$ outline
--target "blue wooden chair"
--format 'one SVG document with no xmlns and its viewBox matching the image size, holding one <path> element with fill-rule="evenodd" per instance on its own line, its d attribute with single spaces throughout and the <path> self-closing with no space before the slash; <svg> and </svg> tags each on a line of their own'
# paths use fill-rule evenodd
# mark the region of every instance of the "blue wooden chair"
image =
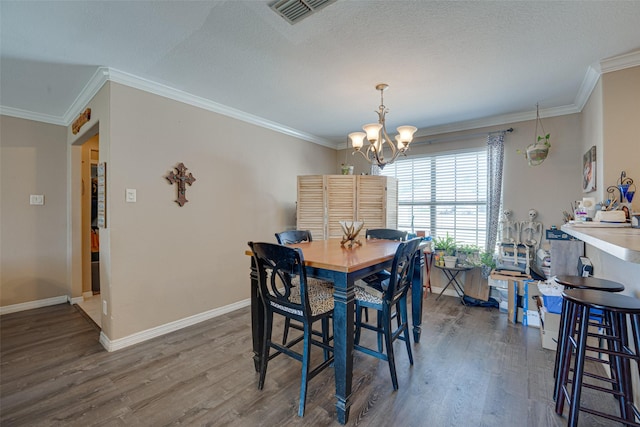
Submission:
<svg viewBox="0 0 640 427">
<path fill-rule="evenodd" d="M 264 333 L 261 352 L 260 374 L 258 387 L 261 391 L 264 385 L 268 363 L 271 359 L 283 353 L 303 363 L 298 414 L 301 418 L 304 413 L 308 384 L 309 380 L 333 363 L 334 358 L 331 344 L 332 338 L 329 333 L 329 318 L 333 313 L 334 301 L 332 292 L 321 286 L 311 286 L 307 280 L 302 251 L 298 249 L 270 243 L 249 243 L 257 270 L 260 296 L 264 307 Z M 271 339 L 274 315 L 278 315 L 301 322 L 303 329 L 303 335 L 281 345 Z M 311 345 L 322 347 L 324 354 L 323 362 L 311 369 L 310 364 Z M 322 332 L 318 334 L 322 337 L 321 341 L 314 338 L 313 323 L 321 321 Z M 302 354 L 291 348 L 303 340 Z M 292 284 L 294 277 L 298 280 L 297 285 Z M 271 354 L 271 348 L 276 351 Z"/>
<path fill-rule="evenodd" d="M 304 242 L 309 242 L 313 241 L 311 232 L 308 230 L 288 230 L 274 234 L 279 244 L 284 245 L 299 243 Z"/>
<path fill-rule="evenodd" d="M 313 241 L 311 232 L 308 230 L 288 230 L 274 234 L 279 244 L 284 245 L 294 244 L 304 242 L 309 242 Z M 282 344 L 287 342 L 289 330 L 291 328 L 302 331 L 303 330 L 301 326 L 295 323 L 292 324 L 290 318 L 285 319 Z M 333 282 L 327 280 L 308 277 L 306 281 L 313 286 L 323 286 L 333 291 Z M 293 282 L 294 286 L 297 286 L 297 276 Z"/>
<path fill-rule="evenodd" d="M 382 239 L 389 240 L 406 241 L 408 232 L 394 229 L 367 229 L 365 234 L 367 239 Z"/>
<path fill-rule="evenodd" d="M 367 229 L 365 233 L 367 240 L 374 239 L 401 241 L 406 241 L 408 232 L 394 229 Z M 366 277 L 362 279 L 366 284 L 378 290 L 381 290 L 380 285 L 381 282 L 389 278 L 389 273 L 386 271 L 382 271 Z M 369 320 L 368 311 L 365 307 L 364 311 L 365 313 L 365 318 L 368 323 Z"/>
<path fill-rule="evenodd" d="M 378 292 L 369 291 L 365 288 L 355 287 L 356 316 L 354 348 L 358 350 L 388 362 L 394 390 L 398 389 L 393 343 L 397 338 L 405 342 L 410 362 L 413 366 L 408 319 L 407 304 L 407 295 L 412 283 L 414 264 L 418 258 L 416 254 L 421 239 L 417 238 L 400 244 L 396 250 L 389 278 L 382 281 Z M 361 329 L 364 328 L 377 332 L 378 349 L 376 350 L 360 345 Z M 369 308 L 377 310 L 377 325 L 373 326 L 362 321 L 362 308 Z M 393 330 L 392 321 L 395 317 L 398 327 Z"/>
</svg>

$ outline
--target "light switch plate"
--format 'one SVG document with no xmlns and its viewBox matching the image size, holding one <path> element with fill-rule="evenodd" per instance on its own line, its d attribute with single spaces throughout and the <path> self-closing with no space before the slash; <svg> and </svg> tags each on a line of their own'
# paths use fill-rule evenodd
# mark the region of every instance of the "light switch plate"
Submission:
<svg viewBox="0 0 640 427">
<path fill-rule="evenodd" d="M 126 196 L 125 198 L 126 202 L 132 203 L 136 202 L 137 197 L 136 193 L 136 189 L 126 189 Z"/>
<path fill-rule="evenodd" d="M 30 205 L 44 205 L 44 195 L 30 195 Z"/>
</svg>

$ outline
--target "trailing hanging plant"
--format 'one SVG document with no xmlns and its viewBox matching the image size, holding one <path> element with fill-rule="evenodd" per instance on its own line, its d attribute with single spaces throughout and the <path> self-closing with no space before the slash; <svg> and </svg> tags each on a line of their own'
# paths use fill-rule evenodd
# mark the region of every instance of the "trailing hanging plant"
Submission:
<svg viewBox="0 0 640 427">
<path fill-rule="evenodd" d="M 524 152 L 520 150 L 516 150 L 520 154 L 524 154 L 527 159 L 530 166 L 535 166 L 539 165 L 547 158 L 549 150 L 551 146 L 549 139 L 550 139 L 550 133 L 546 133 L 539 115 L 539 107 L 536 103 L 536 128 L 535 132 L 536 138 L 535 142 L 529 145 Z M 538 124 L 540 125 L 543 135 L 538 135 Z"/>
</svg>

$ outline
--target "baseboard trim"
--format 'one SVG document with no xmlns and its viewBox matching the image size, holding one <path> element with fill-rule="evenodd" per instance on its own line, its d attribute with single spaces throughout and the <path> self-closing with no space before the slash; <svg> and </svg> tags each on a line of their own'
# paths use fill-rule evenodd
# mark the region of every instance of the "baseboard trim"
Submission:
<svg viewBox="0 0 640 427">
<path fill-rule="evenodd" d="M 73 298 L 69 298 L 69 303 L 72 305 L 78 304 L 84 301 L 84 297 L 75 297 Z"/>
<path fill-rule="evenodd" d="M 69 301 L 69 297 L 66 295 L 22 303 L 5 306 L 0 307 L 0 315 L 23 311 L 38 308 L 54 305 L 66 303 Z"/>
<path fill-rule="evenodd" d="M 103 331 L 100 334 L 99 342 L 107 351 L 112 352 L 143 342 L 150 339 L 176 331 L 233 311 L 246 307 L 250 305 L 250 299 L 246 299 L 236 303 L 204 312 L 149 329 L 121 338 L 113 340 L 109 339 Z"/>
</svg>

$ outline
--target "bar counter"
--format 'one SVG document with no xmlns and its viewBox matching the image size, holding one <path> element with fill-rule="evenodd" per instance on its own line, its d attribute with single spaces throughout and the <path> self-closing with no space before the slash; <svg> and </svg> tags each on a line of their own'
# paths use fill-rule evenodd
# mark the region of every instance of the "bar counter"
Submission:
<svg viewBox="0 0 640 427">
<path fill-rule="evenodd" d="M 623 228 L 619 228 L 590 226 L 577 226 L 566 224 L 561 227 L 562 231 L 624 261 L 640 264 L 640 229 L 627 227 Z"/>
</svg>

